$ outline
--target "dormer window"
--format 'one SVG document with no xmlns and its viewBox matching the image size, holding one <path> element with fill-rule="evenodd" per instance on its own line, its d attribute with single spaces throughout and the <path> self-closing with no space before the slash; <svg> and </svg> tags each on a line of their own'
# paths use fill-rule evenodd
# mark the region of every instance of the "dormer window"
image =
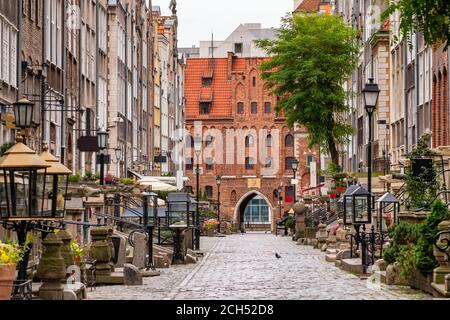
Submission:
<svg viewBox="0 0 450 320">
<path fill-rule="evenodd" d="M 234 52 L 237 54 L 241 54 L 243 51 L 243 44 L 241 43 L 235 43 L 234 46 Z"/>
<path fill-rule="evenodd" d="M 209 102 L 201 102 L 199 105 L 199 112 L 201 115 L 210 114 L 211 110 L 211 103 Z"/>
<path fill-rule="evenodd" d="M 212 78 L 202 78 L 202 86 L 205 87 L 211 87 L 212 83 Z"/>
</svg>

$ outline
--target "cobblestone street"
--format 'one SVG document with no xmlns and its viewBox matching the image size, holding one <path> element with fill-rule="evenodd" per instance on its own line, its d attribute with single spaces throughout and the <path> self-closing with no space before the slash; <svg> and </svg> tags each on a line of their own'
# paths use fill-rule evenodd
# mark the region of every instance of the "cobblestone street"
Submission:
<svg viewBox="0 0 450 320">
<path fill-rule="evenodd" d="M 135 287 L 118 286 L 100 287 L 88 294 L 88 299 L 225 299 L 309 299 L 313 300 L 334 299 L 430 299 L 431 297 L 418 291 L 396 287 L 370 287 L 367 282 L 337 268 L 331 263 L 327 263 L 324 258 L 324 253 L 309 246 L 298 246 L 289 237 L 276 237 L 272 234 L 256 233 L 248 233 L 244 235 L 230 235 L 223 238 L 202 238 L 201 246 L 206 256 L 197 264 L 172 266 L 168 269 L 162 269 L 160 277 L 146 278 L 143 286 Z M 275 253 L 282 257 L 277 260 Z"/>
</svg>

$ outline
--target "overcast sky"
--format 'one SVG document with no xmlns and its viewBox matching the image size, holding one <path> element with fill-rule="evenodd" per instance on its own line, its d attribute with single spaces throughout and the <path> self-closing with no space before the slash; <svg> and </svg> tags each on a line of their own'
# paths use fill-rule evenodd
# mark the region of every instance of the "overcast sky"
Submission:
<svg viewBox="0 0 450 320">
<path fill-rule="evenodd" d="M 279 27 L 281 19 L 288 12 L 293 10 L 293 0 L 279 0 L 275 1 L 271 0 L 177 0 L 177 12 L 179 19 L 179 30 L 178 28 L 179 39 L 178 43 L 179 47 L 190 47 L 194 45 L 198 46 L 200 40 L 210 40 L 212 31 L 216 40 L 224 40 L 240 23 L 261 23 L 263 27 Z M 153 5 L 160 5 L 163 14 L 170 14 L 169 8 L 170 0 L 152 0 Z"/>
</svg>

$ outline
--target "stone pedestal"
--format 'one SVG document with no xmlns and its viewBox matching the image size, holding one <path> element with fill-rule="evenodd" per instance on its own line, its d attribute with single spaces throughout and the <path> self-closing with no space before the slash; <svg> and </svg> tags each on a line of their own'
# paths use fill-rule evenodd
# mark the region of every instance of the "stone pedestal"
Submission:
<svg viewBox="0 0 450 320">
<path fill-rule="evenodd" d="M 108 239 L 109 231 L 107 227 L 95 227 L 91 229 L 91 235 L 92 243 L 89 249 L 89 257 L 97 261 L 96 266 L 96 277 L 100 276 L 109 277 L 111 274 L 111 268 L 110 264 L 111 258 L 111 247 L 110 243 Z"/>
<path fill-rule="evenodd" d="M 433 254 L 439 264 L 439 266 L 433 270 L 433 283 L 438 284 L 444 284 L 446 275 L 450 273 L 450 261 L 448 261 L 446 253 L 439 250 L 434 246 L 433 250 Z M 442 221 L 438 226 L 438 232 L 449 230 L 450 225 L 450 221 Z M 450 238 L 450 233 L 445 233 L 439 236 L 438 242 L 439 242 L 445 245 Z"/>
<path fill-rule="evenodd" d="M 147 245 L 146 235 L 142 233 L 137 233 L 137 231 L 134 235 L 133 263 L 137 268 L 141 269 L 146 267 Z"/>
<path fill-rule="evenodd" d="M 47 235 L 42 243 L 44 250 L 38 267 L 36 276 L 42 281 L 39 291 L 39 298 L 46 300 L 63 300 L 64 294 L 64 290 L 61 282 L 65 279 L 66 273 L 65 263 L 63 258 L 61 255 L 61 248 L 63 243 L 59 237 L 53 233 Z"/>
<path fill-rule="evenodd" d="M 72 240 L 72 236 L 69 231 L 65 230 L 67 229 L 63 229 L 58 232 L 59 237 L 62 241 L 61 254 L 64 260 L 65 264 L 66 272 L 68 267 L 75 265 L 74 258 L 70 245 Z"/>
<path fill-rule="evenodd" d="M 328 234 L 326 230 L 327 225 L 320 223 L 322 224 L 319 224 L 317 233 L 316 234 L 316 238 L 318 242 L 318 247 L 321 248 L 323 244 L 325 244 L 327 240 Z"/>
<path fill-rule="evenodd" d="M 305 237 L 305 231 L 306 227 L 305 222 L 305 217 L 306 207 L 304 203 L 303 202 L 299 202 L 294 204 L 292 208 L 294 212 L 295 216 L 295 238 L 297 239 Z"/>
</svg>

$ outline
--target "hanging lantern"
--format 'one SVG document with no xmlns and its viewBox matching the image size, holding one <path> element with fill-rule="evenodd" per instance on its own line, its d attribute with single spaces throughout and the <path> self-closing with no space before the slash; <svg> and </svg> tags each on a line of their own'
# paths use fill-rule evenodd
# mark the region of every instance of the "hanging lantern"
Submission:
<svg viewBox="0 0 450 320">
<path fill-rule="evenodd" d="M 369 204 L 372 199 L 371 195 L 366 189 L 360 186 L 351 194 L 352 198 L 353 218 L 353 224 L 371 224 L 371 213 L 369 210 Z"/>
<path fill-rule="evenodd" d="M 46 174 L 44 176 L 42 170 L 38 171 L 40 179 L 45 179 L 45 187 L 43 207 L 43 216 L 50 218 L 64 218 L 64 217 L 68 186 L 68 177 L 73 172 L 66 167 L 55 157 L 48 151 L 48 146 L 44 145 L 41 157 L 51 166 L 46 170 Z"/>
<path fill-rule="evenodd" d="M 377 200 L 378 206 L 377 229 L 377 231 L 386 232 L 388 227 L 392 224 L 398 224 L 398 213 L 400 209 L 400 202 L 395 198 L 396 197 L 387 191 L 384 195 Z"/>
<path fill-rule="evenodd" d="M 2 177 L 1 181 L 0 196 L 0 220 L 22 220 L 42 218 L 42 213 L 45 185 L 45 180 L 38 181 L 38 171 L 46 175 L 46 170 L 50 165 L 33 151 L 23 143 L 23 139 L 19 131 L 16 140 L 16 144 L 7 151 L 0 159 L 0 168 Z"/>
<path fill-rule="evenodd" d="M 342 204 L 343 210 L 343 217 L 344 225 L 349 225 L 353 224 L 352 200 L 352 198 L 351 194 L 360 186 L 356 185 L 350 185 L 342 196 L 340 200 L 338 202 Z"/>
</svg>

